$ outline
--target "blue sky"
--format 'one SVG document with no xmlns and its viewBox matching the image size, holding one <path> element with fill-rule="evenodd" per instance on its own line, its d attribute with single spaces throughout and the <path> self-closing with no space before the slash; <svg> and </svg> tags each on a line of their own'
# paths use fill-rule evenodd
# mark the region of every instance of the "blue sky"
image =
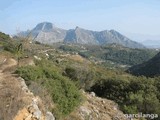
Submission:
<svg viewBox="0 0 160 120">
<path fill-rule="evenodd" d="M 2 0 L 0 6 L 0 31 L 10 34 L 14 34 L 17 32 L 24 30 L 31 29 L 38 23 L 45 21 L 51 22 L 55 24 L 55 26 L 60 27 L 65 29 L 74 28 L 77 26 L 87 29 L 91 29 L 97 31 L 109 29 L 114 29 L 134 39 L 142 39 L 140 37 L 147 39 L 151 39 L 146 37 L 152 36 L 155 39 L 160 39 L 160 0 Z"/>
</svg>

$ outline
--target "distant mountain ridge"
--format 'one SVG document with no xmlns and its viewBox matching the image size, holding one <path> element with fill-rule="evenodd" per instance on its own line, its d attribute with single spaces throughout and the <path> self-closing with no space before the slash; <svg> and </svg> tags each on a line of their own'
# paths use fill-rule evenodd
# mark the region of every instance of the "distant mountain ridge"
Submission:
<svg viewBox="0 0 160 120">
<path fill-rule="evenodd" d="M 112 43 L 116 43 L 127 47 L 134 48 L 143 48 L 145 47 L 141 44 L 137 42 L 131 40 L 118 32 L 114 30 L 95 31 L 83 29 L 84 28 L 77 27 L 74 29 L 65 30 L 54 26 L 52 23 L 46 22 L 42 22 L 44 23 L 39 23 L 36 27 L 29 31 L 27 31 L 21 32 L 17 35 L 26 36 L 30 33 L 35 40 L 42 43 L 49 44 L 60 42 L 69 43 L 87 44 L 90 45 L 103 45 Z"/>
<path fill-rule="evenodd" d="M 149 77 L 159 76 L 160 74 L 160 52 L 151 59 L 146 62 L 142 63 L 143 64 L 136 65 L 128 69 L 127 72 L 128 72 L 134 75 L 141 76 L 143 75 Z"/>
</svg>

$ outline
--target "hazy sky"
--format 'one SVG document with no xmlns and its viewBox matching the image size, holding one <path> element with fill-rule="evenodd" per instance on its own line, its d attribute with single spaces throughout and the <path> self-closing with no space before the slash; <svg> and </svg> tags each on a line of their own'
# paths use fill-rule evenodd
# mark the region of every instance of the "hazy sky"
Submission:
<svg viewBox="0 0 160 120">
<path fill-rule="evenodd" d="M 54 23 L 57 27 L 61 27 L 66 29 L 73 28 L 77 26 L 88 29 L 96 30 L 99 31 L 99 30 L 114 29 L 134 39 L 139 36 L 156 36 L 160 37 L 160 0 L 5 0 L 1 0 L 0 7 L 0 31 L 5 32 L 9 34 L 14 34 L 19 31 L 23 30 L 32 29 L 37 23 L 41 22 L 46 21 Z"/>
</svg>

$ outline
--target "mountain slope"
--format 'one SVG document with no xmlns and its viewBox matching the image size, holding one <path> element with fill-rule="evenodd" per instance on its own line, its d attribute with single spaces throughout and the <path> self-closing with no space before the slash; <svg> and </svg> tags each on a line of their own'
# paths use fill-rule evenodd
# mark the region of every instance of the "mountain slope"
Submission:
<svg viewBox="0 0 160 120">
<path fill-rule="evenodd" d="M 70 30 L 66 33 L 68 33 L 65 38 L 64 41 L 64 42 L 71 43 L 87 44 L 98 44 L 95 36 L 93 31 L 86 30 L 78 27 L 77 26 L 74 30 Z"/>
<path fill-rule="evenodd" d="M 59 28 L 55 27 L 52 23 L 46 22 L 42 22 L 44 23 L 39 23 L 35 28 L 29 31 L 19 33 L 19 35 L 24 36 L 28 36 L 26 35 L 31 34 L 34 39 L 42 43 L 46 43 L 48 44 L 60 42 L 71 43 L 85 44 L 92 45 L 102 45 L 106 44 L 115 43 L 126 46 L 126 47 L 135 48 L 144 48 L 144 46 L 142 44 L 135 42 L 124 36 L 118 32 L 114 30 L 96 31 L 88 30 L 81 28 L 77 27 L 74 29 L 66 30 Z"/>
<path fill-rule="evenodd" d="M 76 52 L 80 55 L 86 58 L 88 58 L 99 63 L 98 61 L 101 61 L 102 63 L 111 61 L 113 62 L 111 64 L 115 63 L 132 66 L 132 65 L 136 65 L 144 62 L 150 59 L 158 53 L 158 51 L 150 49 L 135 49 L 122 46 L 123 45 L 116 44 L 112 43 L 114 44 L 104 45 L 106 46 L 91 45 L 93 46 L 85 45 L 78 45 L 80 46 L 67 44 L 65 45 L 60 45 L 59 48 L 61 50 L 69 52 Z M 58 48 L 58 45 L 57 46 Z"/>
<path fill-rule="evenodd" d="M 39 41 L 39 42 L 49 44 L 57 42 L 63 42 L 64 38 L 66 35 L 66 30 L 59 28 L 55 27 L 52 23 L 46 22 L 42 22 L 44 23 L 40 23 L 34 28 L 30 31 L 22 32 L 19 33 L 19 35 L 26 37 L 26 36 L 31 34 L 31 36 L 32 36 L 34 40 Z"/>
<path fill-rule="evenodd" d="M 144 48 L 144 46 L 142 46 L 142 44 L 136 42 L 131 40 L 118 32 L 114 30 L 110 30 L 109 32 L 111 33 L 114 39 L 114 43 L 117 43 L 116 41 L 118 40 L 118 44 L 128 47 L 133 48 Z M 109 42 L 113 43 L 112 41 Z"/>
<path fill-rule="evenodd" d="M 66 118 L 66 120 L 115 120 L 113 119 L 120 120 L 127 120 L 127 119 L 124 114 L 120 111 L 117 104 L 110 100 L 98 97 L 97 95 L 96 97 L 94 92 L 91 92 L 90 94 L 83 91 L 82 90 L 84 97 L 85 95 L 86 100 L 85 102 Z"/>
<path fill-rule="evenodd" d="M 149 77 L 159 76 L 160 74 L 160 53 L 157 54 L 157 55 L 148 61 L 144 63 L 134 66 L 128 69 L 128 72 L 134 75 L 141 76 L 139 75 L 143 75 Z"/>
<path fill-rule="evenodd" d="M 24 51 L 23 55 L 20 55 L 19 66 L 22 67 L 17 68 L 16 73 L 23 77 L 22 85 L 25 81 L 32 93 L 35 95 L 40 97 L 45 106 L 44 106 L 47 110 L 51 110 L 56 118 L 58 120 L 58 117 L 68 120 L 86 120 L 90 119 L 97 120 L 123 120 L 123 114 L 118 110 L 118 106 L 113 102 L 106 99 L 102 99 L 105 97 L 116 101 L 120 106 L 125 113 L 156 113 L 159 115 L 160 106 L 159 102 L 160 90 L 158 85 L 159 81 L 150 81 L 153 79 L 147 78 L 137 77 L 129 75 L 118 70 L 111 70 L 93 63 L 90 59 L 86 59 L 79 56 L 75 52 L 71 54 L 65 51 L 59 51 L 58 49 L 54 49 L 53 46 L 48 46 L 41 44 L 29 43 L 30 47 L 26 46 L 25 47 L 26 41 L 22 40 Z M 20 87 L 28 93 L 29 90 L 23 89 L 27 85 L 23 86 L 17 82 L 22 80 L 15 74 L 11 74 L 10 70 L 16 69 L 11 67 L 17 67 L 17 63 L 10 59 L 17 59 L 17 54 L 11 51 L 10 55 L 8 49 L 7 49 L 0 52 L 0 67 L 2 74 L 0 72 L 0 87 L 1 91 L 0 95 L 0 103 L 2 106 L 0 109 L 7 113 L 0 112 L 0 116 L 6 115 L 6 120 L 12 116 L 15 116 L 15 120 L 19 120 L 27 118 L 29 120 L 35 115 L 31 108 L 35 106 L 37 113 L 45 113 L 36 98 L 33 96 L 33 101 L 25 93 L 21 95 L 22 91 Z M 91 92 L 91 95 L 84 93 L 82 98 L 79 99 L 79 90 L 80 88 Z M 84 45 L 74 45 L 84 50 L 87 50 Z M 112 46 L 121 49 L 125 49 L 120 46 L 113 45 Z M 98 97 L 96 97 L 92 90 L 96 93 L 103 98 Z M 19 108 L 26 103 L 25 108 Z M 16 42 L 15 39 L 11 41 L 6 43 Z M 34 64 L 30 65 L 30 60 L 32 60 Z M 75 109 L 71 109 L 76 105 L 74 104 L 78 105 Z M 13 48 L 16 50 L 18 44 Z M 65 114 L 67 118 L 63 118 L 64 113 Z M 140 101 L 136 100 L 140 97 Z M 77 104 L 76 104 L 78 99 L 79 103 Z M 1 57 L 3 53 L 4 57 Z M 91 89 L 96 87 L 97 89 Z M 3 95 L 7 97 L 6 99 Z M 143 98 L 140 96 L 145 96 Z M 20 85 L 19 87 L 16 85 Z"/>
</svg>

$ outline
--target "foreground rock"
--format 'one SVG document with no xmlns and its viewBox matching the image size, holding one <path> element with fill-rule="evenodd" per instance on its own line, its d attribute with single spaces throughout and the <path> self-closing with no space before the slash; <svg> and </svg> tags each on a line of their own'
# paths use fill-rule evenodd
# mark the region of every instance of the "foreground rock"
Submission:
<svg viewBox="0 0 160 120">
<path fill-rule="evenodd" d="M 34 95 L 28 88 L 24 80 L 24 79 L 21 78 L 16 76 L 16 75 L 11 74 L 12 68 L 16 66 L 17 65 L 17 61 L 13 59 L 9 58 L 10 59 L 3 58 L 5 59 L 1 61 L 0 68 L 0 120 L 55 120 L 55 117 L 48 111 L 43 103 L 43 102 L 38 96 L 34 96 Z"/>
<path fill-rule="evenodd" d="M 78 108 L 72 113 L 71 114 L 66 120 L 126 120 L 126 119 L 123 113 L 118 109 L 118 105 L 112 101 L 98 97 L 95 96 L 95 92 L 94 94 L 93 92 L 89 94 L 90 93 L 87 93 L 83 92 L 84 96 L 86 97 L 86 101 Z"/>
<path fill-rule="evenodd" d="M 41 105 L 42 101 L 41 102 L 40 98 L 37 97 L 36 99 L 36 97 L 32 99 L 32 102 L 29 106 L 25 107 L 21 110 L 20 110 L 13 120 L 55 120 L 55 118 L 52 113 L 48 111 L 49 112 L 43 113 L 44 111 L 41 110 L 39 106 L 40 103 Z"/>
<path fill-rule="evenodd" d="M 0 119 L 9 120 L 55 120 L 54 116 L 46 110 L 44 104 L 43 106 L 43 101 L 38 97 L 34 96 L 32 92 L 30 92 L 23 79 L 21 78 L 14 77 L 14 76 L 8 73 L 0 73 L 0 87 L 1 91 L 0 96 Z"/>
</svg>

